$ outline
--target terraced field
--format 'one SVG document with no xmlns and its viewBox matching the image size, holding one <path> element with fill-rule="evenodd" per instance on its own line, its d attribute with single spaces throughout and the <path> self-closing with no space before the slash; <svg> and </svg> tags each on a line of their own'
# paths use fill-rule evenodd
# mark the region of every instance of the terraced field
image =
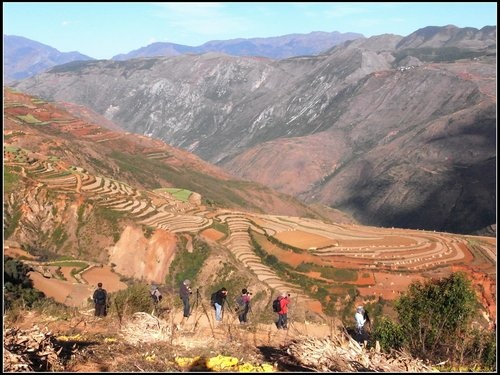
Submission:
<svg viewBox="0 0 500 375">
<path fill-rule="evenodd" d="M 340 284 L 355 284 L 362 297 L 380 296 L 386 299 L 393 299 L 406 289 L 412 281 L 446 275 L 458 268 L 475 275 L 482 275 L 480 298 L 489 309 L 491 316 L 496 315 L 496 305 L 490 301 L 496 298 L 496 238 L 469 236 L 427 231 L 387 228 L 379 228 L 347 224 L 330 224 L 306 218 L 263 215 L 254 215 L 246 215 L 253 222 L 255 233 L 263 233 L 269 238 L 274 239 L 273 243 L 261 241 L 264 248 L 282 262 L 296 268 L 302 264 L 312 264 L 311 269 L 333 268 L 337 270 L 348 269 L 358 272 L 358 277 L 351 281 L 326 279 L 332 287 L 332 291 Z M 321 280 L 326 280 L 319 272 L 308 272 L 307 276 Z"/>
</svg>

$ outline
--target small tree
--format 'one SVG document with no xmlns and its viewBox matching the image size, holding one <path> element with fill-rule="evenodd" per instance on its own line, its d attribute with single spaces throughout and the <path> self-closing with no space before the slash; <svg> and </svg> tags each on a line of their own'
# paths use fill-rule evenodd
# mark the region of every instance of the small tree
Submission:
<svg viewBox="0 0 500 375">
<path fill-rule="evenodd" d="M 111 307 L 112 311 L 116 312 L 120 320 L 125 316 L 131 315 L 137 312 L 148 312 L 153 310 L 153 303 L 150 294 L 150 287 L 145 284 L 135 284 L 128 287 L 127 289 L 118 291 L 112 298 L 112 302 Z"/>
<path fill-rule="evenodd" d="M 380 343 L 382 350 L 388 352 L 392 349 L 398 350 L 402 348 L 405 340 L 404 332 L 399 324 L 395 323 L 390 319 L 386 317 L 381 317 L 375 326 L 374 330 L 372 334 L 372 338 Z"/>
<path fill-rule="evenodd" d="M 416 282 L 410 285 L 408 291 L 397 300 L 395 306 L 401 326 L 403 330 L 408 348 L 412 354 L 425 358 L 442 360 L 453 356 L 453 350 L 457 341 L 465 334 L 476 311 L 477 302 L 475 294 L 470 282 L 463 273 L 453 273 L 449 277 L 439 280 L 431 280 L 424 283 Z"/>
<path fill-rule="evenodd" d="M 4 308 L 9 309 L 15 301 L 20 301 L 23 306 L 30 307 L 38 300 L 46 296 L 43 293 L 35 289 L 31 280 L 28 275 L 32 268 L 20 261 L 4 255 Z"/>
</svg>

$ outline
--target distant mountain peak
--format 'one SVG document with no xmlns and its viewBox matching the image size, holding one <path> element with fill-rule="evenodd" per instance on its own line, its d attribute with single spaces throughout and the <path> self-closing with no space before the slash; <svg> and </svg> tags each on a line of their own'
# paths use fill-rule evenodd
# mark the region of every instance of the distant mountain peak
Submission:
<svg viewBox="0 0 500 375">
<path fill-rule="evenodd" d="M 76 51 L 68 52 L 61 52 L 55 48 L 47 45 L 24 37 L 12 35 L 4 35 L 4 79 L 6 83 L 30 77 L 42 72 L 54 66 L 73 61 L 82 60 L 94 60 L 94 58 L 84 55 Z"/>
</svg>

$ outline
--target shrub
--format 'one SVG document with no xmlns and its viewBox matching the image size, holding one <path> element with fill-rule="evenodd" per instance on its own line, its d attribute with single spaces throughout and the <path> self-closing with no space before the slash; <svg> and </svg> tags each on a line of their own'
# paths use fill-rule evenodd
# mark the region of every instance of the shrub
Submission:
<svg viewBox="0 0 500 375">
<path fill-rule="evenodd" d="M 17 305 L 21 305 L 24 307 L 31 307 L 38 300 L 44 297 L 43 293 L 33 288 L 33 284 L 27 273 L 32 270 L 30 267 L 19 261 L 7 256 L 4 256 L 4 306 L 6 310 Z"/>
<path fill-rule="evenodd" d="M 445 351 L 451 340 L 457 340 L 468 326 L 476 311 L 476 296 L 470 282 L 463 273 L 453 273 L 449 277 L 439 280 L 431 280 L 425 283 L 417 282 L 410 285 L 408 290 L 396 303 L 395 307 L 401 324 L 406 334 L 409 350 L 414 354 L 426 358 L 440 357 L 440 352 Z"/>
<path fill-rule="evenodd" d="M 173 282 L 172 287 L 178 287 L 182 281 L 186 279 L 195 280 L 205 261 L 209 257 L 211 250 L 207 243 L 196 237 L 193 240 L 193 250 L 190 254 L 186 249 L 179 249 L 175 256 L 175 257 L 170 266 L 169 271 L 169 275 L 173 275 L 172 282 Z"/>
<path fill-rule="evenodd" d="M 110 300 L 111 300 L 110 312 L 116 312 L 120 319 L 125 316 L 131 315 L 137 312 L 150 312 L 153 308 L 153 304 L 150 295 L 150 286 L 143 284 L 135 284 L 128 287 L 127 289 L 118 291 Z"/>
<path fill-rule="evenodd" d="M 394 349 L 398 350 L 402 348 L 404 343 L 404 339 L 405 335 L 401 326 L 390 319 L 386 317 L 381 317 L 375 325 L 372 335 L 372 339 L 379 341 L 382 350 L 386 351 L 390 351 L 390 349 Z"/>
</svg>

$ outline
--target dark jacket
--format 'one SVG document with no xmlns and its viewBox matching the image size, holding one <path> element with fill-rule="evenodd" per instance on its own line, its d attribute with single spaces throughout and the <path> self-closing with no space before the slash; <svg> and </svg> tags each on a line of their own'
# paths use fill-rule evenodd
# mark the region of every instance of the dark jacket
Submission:
<svg viewBox="0 0 500 375">
<path fill-rule="evenodd" d="M 215 300 L 214 302 L 222 306 L 223 306 L 226 300 L 227 294 L 224 294 L 222 290 L 221 289 L 217 291 L 215 296 Z"/>
<path fill-rule="evenodd" d="M 93 298 L 95 304 L 104 305 L 106 305 L 107 299 L 107 294 L 106 290 L 102 288 L 99 288 L 94 291 Z"/>
<path fill-rule="evenodd" d="M 181 298 L 185 298 L 190 296 L 190 294 L 192 294 L 191 288 L 183 283 L 182 283 L 180 287 L 179 293 L 180 297 Z"/>
</svg>

